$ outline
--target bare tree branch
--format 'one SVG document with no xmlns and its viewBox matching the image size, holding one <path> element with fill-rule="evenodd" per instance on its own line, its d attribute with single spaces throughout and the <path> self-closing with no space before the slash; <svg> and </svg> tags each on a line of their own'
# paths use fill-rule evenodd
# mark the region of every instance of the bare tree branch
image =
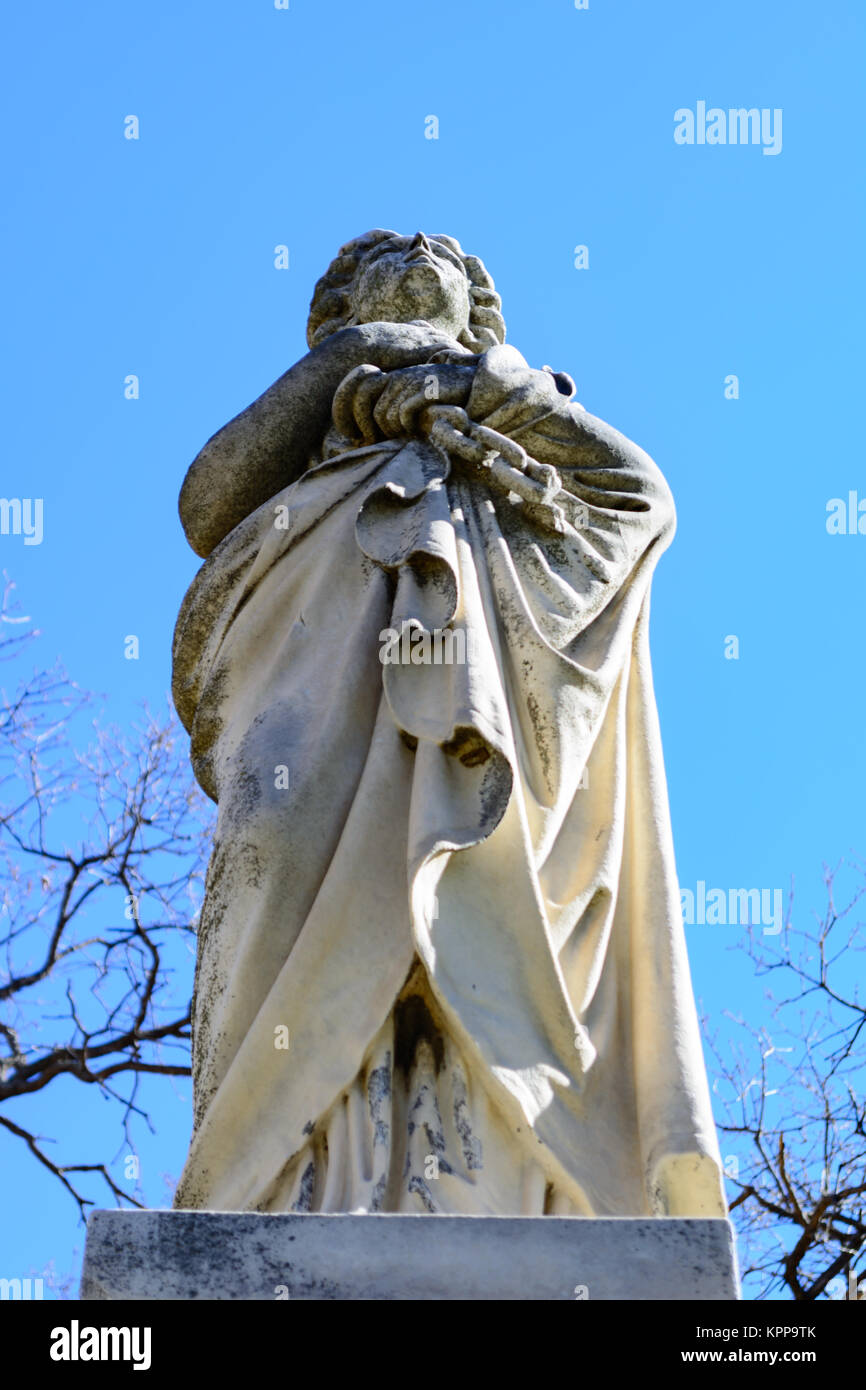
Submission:
<svg viewBox="0 0 866 1390">
<path fill-rule="evenodd" d="M 151 1120 L 135 1099 L 142 1075 L 189 1076 L 190 1015 L 188 979 L 210 835 L 210 808 L 189 773 L 184 737 L 172 712 L 160 721 L 145 711 L 140 725 L 125 735 L 101 722 L 93 698 L 80 690 L 60 668 L 19 669 L 39 634 L 13 609 L 12 586 L 5 576 L 0 591 L 0 658 L 17 677 L 10 693 L 0 688 L 0 1103 L 4 1130 L 23 1140 L 36 1160 L 58 1179 L 83 1210 L 90 1201 L 66 1175 L 73 1173 L 99 1174 L 118 1201 L 139 1202 L 116 1184 L 104 1162 L 59 1163 L 48 1157 L 42 1140 L 18 1120 L 26 1100 L 63 1076 L 96 1088 L 117 1104 L 123 1133 L 129 1143 L 132 1119 Z"/>
<path fill-rule="evenodd" d="M 866 1008 L 851 977 L 851 956 L 866 946 L 863 927 L 852 915 L 866 888 L 863 882 L 841 909 L 836 904 L 836 880 L 842 866 L 824 866 L 827 907 L 812 929 L 794 929 L 792 891 L 783 935 L 772 945 L 751 930 L 744 948 L 759 978 L 768 977 L 783 988 L 779 997 L 769 992 L 770 1022 L 758 1029 L 736 1017 L 740 1040 L 729 1038 L 724 1050 L 704 1020 L 704 1027 L 716 1064 L 715 1090 L 722 1105 L 720 1131 L 744 1146 L 731 1181 L 730 1209 L 739 1230 L 743 1275 L 756 1278 L 760 1299 L 786 1290 L 798 1302 L 832 1296 L 831 1284 L 850 1273 L 866 1299 L 866 1106 L 861 1099 L 866 1078 Z M 851 866 L 863 877 L 862 865 Z"/>
</svg>

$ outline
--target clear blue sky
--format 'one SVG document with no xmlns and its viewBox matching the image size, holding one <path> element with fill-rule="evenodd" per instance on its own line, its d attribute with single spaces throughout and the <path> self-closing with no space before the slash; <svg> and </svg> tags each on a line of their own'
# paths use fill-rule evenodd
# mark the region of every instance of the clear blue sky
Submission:
<svg viewBox="0 0 866 1390">
<path fill-rule="evenodd" d="M 157 705 L 169 687 L 171 626 L 197 564 L 177 522 L 176 496 L 186 468 L 204 440 L 301 356 L 312 285 L 343 241 L 373 226 L 451 233 L 487 263 L 502 296 L 509 338 L 532 363 L 570 371 L 583 404 L 640 443 L 662 467 L 677 500 L 680 530 L 653 583 L 653 657 L 682 885 L 787 887 L 793 873 L 802 910 L 821 906 L 820 862 L 864 849 L 864 535 L 828 535 L 827 500 L 866 492 L 861 433 L 864 206 L 860 160 L 865 12 L 858 0 L 731 0 L 721 8 L 682 0 L 594 0 L 581 12 L 568 0 L 441 0 L 435 5 L 298 0 L 279 12 L 270 0 L 91 0 L 86 6 L 19 6 L 7 20 L 2 105 L 7 338 L 1 495 L 44 498 L 44 542 L 0 536 L 0 560 L 56 653 L 79 684 L 106 692 L 111 716 L 126 721 L 144 698 Z M 1 1274 L 70 1266 L 83 1241 L 72 1204 L 11 1139 L 0 1138 L 4 1201 Z M 738 927 L 689 927 L 695 990 L 710 1013 L 760 1003 L 745 960 L 732 950 Z M 698 105 L 783 110 L 783 149 L 674 143 L 674 111 Z M 143 1186 L 151 1204 L 166 1203 L 161 1173 L 179 1174 L 189 1133 L 188 1083 L 150 1088 L 159 1137 L 141 1145 Z M 107 1127 L 104 1104 L 73 1092 L 18 1116 L 66 1137 L 63 1156 L 76 1161 Z M 124 660 L 124 637 L 139 635 L 141 660 Z M 124 399 L 124 378 L 139 375 L 140 400 Z M 289 245 L 290 270 L 274 269 L 276 245 Z M 124 139 L 126 116 L 140 118 L 140 140 Z M 575 245 L 589 247 L 589 269 L 574 269 Z M 724 398 L 727 375 L 739 377 L 740 399 Z M 439 140 L 423 137 L 428 115 L 439 116 Z M 739 637 L 739 660 L 725 660 L 725 638 Z"/>
</svg>

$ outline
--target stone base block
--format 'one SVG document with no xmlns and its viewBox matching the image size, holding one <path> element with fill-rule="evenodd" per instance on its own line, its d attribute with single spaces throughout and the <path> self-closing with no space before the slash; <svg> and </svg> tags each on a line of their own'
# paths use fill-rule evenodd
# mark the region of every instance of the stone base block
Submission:
<svg viewBox="0 0 866 1390">
<path fill-rule="evenodd" d="M 89 1218 L 80 1297 L 87 1300 L 627 1300 L 639 1301 L 733 1300 L 739 1297 L 731 1224 L 723 1219 L 532 1217 L 479 1217 L 379 1214 L 375 1215 L 263 1214 L 160 1210 L 101 1210 Z"/>
</svg>

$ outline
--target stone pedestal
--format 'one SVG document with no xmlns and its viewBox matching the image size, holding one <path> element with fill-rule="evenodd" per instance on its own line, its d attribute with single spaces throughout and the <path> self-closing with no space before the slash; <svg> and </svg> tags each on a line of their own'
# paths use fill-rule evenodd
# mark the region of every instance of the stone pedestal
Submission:
<svg viewBox="0 0 866 1390">
<path fill-rule="evenodd" d="M 81 1291 L 84 1300 L 581 1300 L 673 1301 L 678 1300 L 733 1300 L 739 1297 L 731 1224 L 723 1219 L 417 1216 L 217 1213 L 213 1212 L 104 1210 L 93 1212 L 89 1218 Z"/>
</svg>

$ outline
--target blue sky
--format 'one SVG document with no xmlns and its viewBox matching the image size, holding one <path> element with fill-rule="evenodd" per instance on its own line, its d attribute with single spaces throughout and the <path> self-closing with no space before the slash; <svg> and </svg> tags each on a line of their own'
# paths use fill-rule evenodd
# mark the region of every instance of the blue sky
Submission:
<svg viewBox="0 0 866 1390">
<path fill-rule="evenodd" d="M 863 605 L 866 535 L 828 535 L 827 501 L 866 493 L 858 404 L 862 394 L 863 188 L 853 140 L 862 126 L 864 10 L 853 0 L 732 0 L 722 8 L 681 0 L 595 0 L 579 12 L 569 0 L 359 4 L 296 0 L 282 12 L 269 0 L 174 0 L 125 6 L 93 0 L 85 7 L 21 7 L 8 22 L 2 102 L 7 325 L 2 496 L 45 499 L 42 544 L 0 535 L 0 560 L 41 629 L 46 656 L 60 655 L 79 684 L 104 692 L 111 717 L 128 721 L 142 700 L 158 705 L 169 687 L 171 632 L 178 605 L 199 564 L 182 537 L 175 501 L 186 468 L 205 440 L 303 354 L 307 306 L 316 280 L 343 241 L 373 226 L 451 233 L 486 263 L 502 296 L 509 338 L 532 363 L 569 371 L 585 406 L 640 443 L 660 463 L 678 503 L 679 531 L 653 582 L 653 660 L 682 886 L 796 887 L 801 910 L 822 907 L 821 862 L 864 851 Z M 83 1239 L 72 1205 L 11 1141 L 0 1137 L 6 1198 L 3 1266 L 70 1268 Z M 738 927 L 688 928 L 695 991 L 714 1017 L 735 1006 L 760 1012 L 760 995 L 735 945 Z M 674 112 L 698 105 L 782 110 L 783 148 L 674 143 Z M 189 1134 L 188 1084 L 151 1088 L 159 1136 L 142 1145 L 143 1187 L 152 1204 L 165 1202 L 161 1173 L 178 1174 Z M 67 1094 L 30 1119 L 55 1133 L 75 1108 L 85 1144 L 107 1124 L 100 1102 Z M 124 660 L 126 635 L 140 637 L 140 660 Z M 274 269 L 274 247 L 289 246 L 290 269 Z M 139 117 L 140 139 L 124 139 L 124 117 Z M 127 375 L 140 377 L 140 399 L 124 399 Z M 439 117 L 439 139 L 424 139 L 427 116 Z M 575 246 L 588 247 L 589 268 L 575 269 Z M 724 397 L 729 374 L 739 377 L 739 399 Z M 727 637 L 739 638 L 739 659 L 725 659 Z"/>
</svg>

